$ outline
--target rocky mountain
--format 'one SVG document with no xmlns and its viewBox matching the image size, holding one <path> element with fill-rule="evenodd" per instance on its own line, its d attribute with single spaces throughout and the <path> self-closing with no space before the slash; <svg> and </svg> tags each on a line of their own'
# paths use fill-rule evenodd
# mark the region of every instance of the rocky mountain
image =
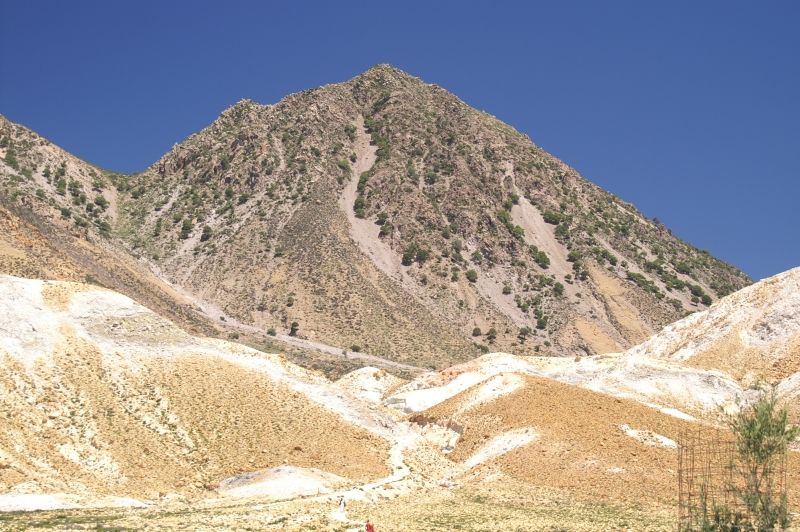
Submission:
<svg viewBox="0 0 800 532">
<path fill-rule="evenodd" d="M 624 351 L 666 325 L 749 283 L 746 275 L 673 236 L 669 230 L 603 190 L 502 122 L 465 104 L 454 95 L 389 66 L 380 64 L 352 80 L 291 95 L 271 106 L 243 100 L 222 113 L 214 123 L 177 145 L 145 172 L 129 176 L 103 171 L 68 155 L 20 125 L 0 121 L 0 184 L 5 205 L 82 238 L 118 251 L 194 303 L 211 323 L 301 339 L 339 351 L 363 352 L 413 366 L 444 367 L 494 349 L 526 354 L 580 355 Z"/>
</svg>

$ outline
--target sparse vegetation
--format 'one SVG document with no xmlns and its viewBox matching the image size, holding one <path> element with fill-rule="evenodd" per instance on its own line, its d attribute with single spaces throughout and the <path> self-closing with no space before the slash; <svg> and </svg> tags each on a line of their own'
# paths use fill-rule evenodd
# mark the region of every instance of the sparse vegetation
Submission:
<svg viewBox="0 0 800 532">
<path fill-rule="evenodd" d="M 555 211 L 551 210 L 545 210 L 543 214 L 543 218 L 545 222 L 549 224 L 556 225 L 560 224 L 563 218 L 561 214 Z"/>
<path fill-rule="evenodd" d="M 738 413 L 728 417 L 727 424 L 733 434 L 735 454 L 731 457 L 732 463 L 725 466 L 731 470 L 732 474 L 725 489 L 736 495 L 737 503 L 731 508 L 704 494 L 705 485 L 700 484 L 699 504 L 691 507 L 692 521 L 698 523 L 702 530 L 723 530 L 745 532 L 756 532 L 788 529 L 792 520 L 785 491 L 780 490 L 782 484 L 778 476 L 782 474 L 780 468 L 789 444 L 800 436 L 800 426 L 790 424 L 786 407 L 779 406 L 776 393 L 772 390 L 763 391 L 756 400 L 742 407 Z"/>
</svg>

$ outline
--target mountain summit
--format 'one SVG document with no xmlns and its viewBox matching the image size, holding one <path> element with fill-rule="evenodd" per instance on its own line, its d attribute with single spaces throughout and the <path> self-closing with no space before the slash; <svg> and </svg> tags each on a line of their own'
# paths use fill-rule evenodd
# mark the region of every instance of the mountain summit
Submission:
<svg viewBox="0 0 800 532">
<path fill-rule="evenodd" d="M 378 65 L 349 81 L 292 94 L 272 106 L 243 100 L 226 110 L 211 125 L 177 145 L 147 170 L 134 176 L 104 172 L 74 158 L 24 128 L 3 119 L 0 123 L 0 181 L 6 206 L 35 212 L 38 219 L 130 255 L 182 294 L 214 322 L 299 339 L 336 350 L 362 352 L 419 367 L 443 367 L 490 350 L 566 355 L 624 351 L 668 324 L 749 283 L 746 275 L 675 237 L 667 228 L 596 186 L 506 124 L 471 107 L 447 91 L 387 65 Z"/>
</svg>

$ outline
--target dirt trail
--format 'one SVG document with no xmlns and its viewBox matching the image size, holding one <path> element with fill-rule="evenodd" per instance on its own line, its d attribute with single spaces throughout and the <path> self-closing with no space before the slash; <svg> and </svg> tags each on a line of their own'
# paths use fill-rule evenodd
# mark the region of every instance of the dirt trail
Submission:
<svg viewBox="0 0 800 532">
<path fill-rule="evenodd" d="M 428 369 L 393 361 L 379 356 L 366 353 L 349 352 L 344 349 L 332 346 L 319 342 L 291 336 L 284 334 L 277 334 L 275 338 L 282 342 L 297 348 L 314 350 L 349 360 L 361 360 L 367 365 L 377 366 L 384 369 L 393 369 L 415 373 L 420 373 L 428 371 Z M 169 286 L 202 311 L 207 317 L 215 322 L 223 321 L 228 325 L 243 331 L 260 335 L 265 334 L 264 330 L 249 324 L 244 323 L 227 314 L 216 306 L 197 297 L 186 289 L 169 282 L 156 265 L 148 264 L 155 275 L 160 278 Z"/>
</svg>

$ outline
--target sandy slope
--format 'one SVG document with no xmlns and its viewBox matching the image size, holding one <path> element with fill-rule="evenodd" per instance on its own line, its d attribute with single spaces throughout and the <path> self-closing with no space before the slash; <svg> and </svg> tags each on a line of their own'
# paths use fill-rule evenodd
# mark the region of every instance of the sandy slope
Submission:
<svg viewBox="0 0 800 532">
<path fill-rule="evenodd" d="M 360 368 L 333 383 L 282 359 L 224 341 L 194 338 L 122 295 L 85 285 L 0 277 L 0 416 L 11 429 L 0 436 L 0 508 L 108 506 L 160 501 L 154 523 L 171 523 L 168 508 L 190 508 L 192 522 L 200 526 L 236 526 L 257 510 L 261 525 L 293 529 L 362 526 L 351 518 L 377 514 L 399 531 L 410 521 L 432 529 L 447 529 L 477 520 L 490 508 L 502 508 L 504 523 L 532 523 L 533 515 L 503 506 L 512 496 L 549 493 L 542 506 L 561 512 L 552 500 L 590 501 L 578 520 L 567 519 L 577 529 L 589 529 L 593 518 L 617 527 L 631 518 L 643 529 L 668 527 L 669 519 L 660 517 L 652 522 L 630 513 L 634 507 L 652 516 L 674 504 L 677 469 L 676 447 L 687 430 L 710 430 L 720 410 L 749 395 L 740 381 L 722 370 L 731 362 L 723 356 L 714 360 L 720 369 L 686 366 L 695 351 L 656 350 L 660 346 L 697 346 L 733 331 L 769 346 L 783 369 L 797 358 L 791 348 L 799 320 L 794 311 L 797 269 L 721 301 L 706 314 L 693 315 L 657 336 L 627 353 L 577 358 L 521 357 L 498 352 L 405 382 L 377 368 Z M 800 375 L 792 373 L 780 382 L 779 393 L 797 407 Z M 788 475 L 791 505 L 800 479 L 798 456 L 791 452 Z M 356 514 L 331 512 L 340 495 L 349 500 Z M 421 505 L 421 500 L 436 501 L 439 508 Z M 118 522 L 144 524 L 138 517 Z M 661 336 L 681 342 L 653 342 Z M 463 510 L 447 509 L 455 499 Z"/>
<path fill-rule="evenodd" d="M 779 381 L 800 371 L 800 282 L 800 268 L 795 268 L 754 284 L 719 301 L 706 311 L 696 313 L 668 326 L 645 342 L 629 350 L 627 354 L 631 356 L 645 355 L 651 357 L 679 361 L 694 367 L 724 370 L 745 384 L 760 380 Z"/>
<path fill-rule="evenodd" d="M 5 425 L 0 437 L 0 493 L 71 493 L 79 495 L 119 495 L 153 500 L 164 494 L 202 495 L 226 478 L 247 471 L 255 471 L 287 463 L 301 467 L 314 467 L 349 479 L 367 481 L 385 474 L 393 419 L 364 404 L 317 375 L 290 364 L 277 355 L 268 355 L 224 341 L 192 337 L 124 296 L 92 286 L 61 282 L 46 282 L 2 276 L 0 282 L 0 417 Z"/>
</svg>

